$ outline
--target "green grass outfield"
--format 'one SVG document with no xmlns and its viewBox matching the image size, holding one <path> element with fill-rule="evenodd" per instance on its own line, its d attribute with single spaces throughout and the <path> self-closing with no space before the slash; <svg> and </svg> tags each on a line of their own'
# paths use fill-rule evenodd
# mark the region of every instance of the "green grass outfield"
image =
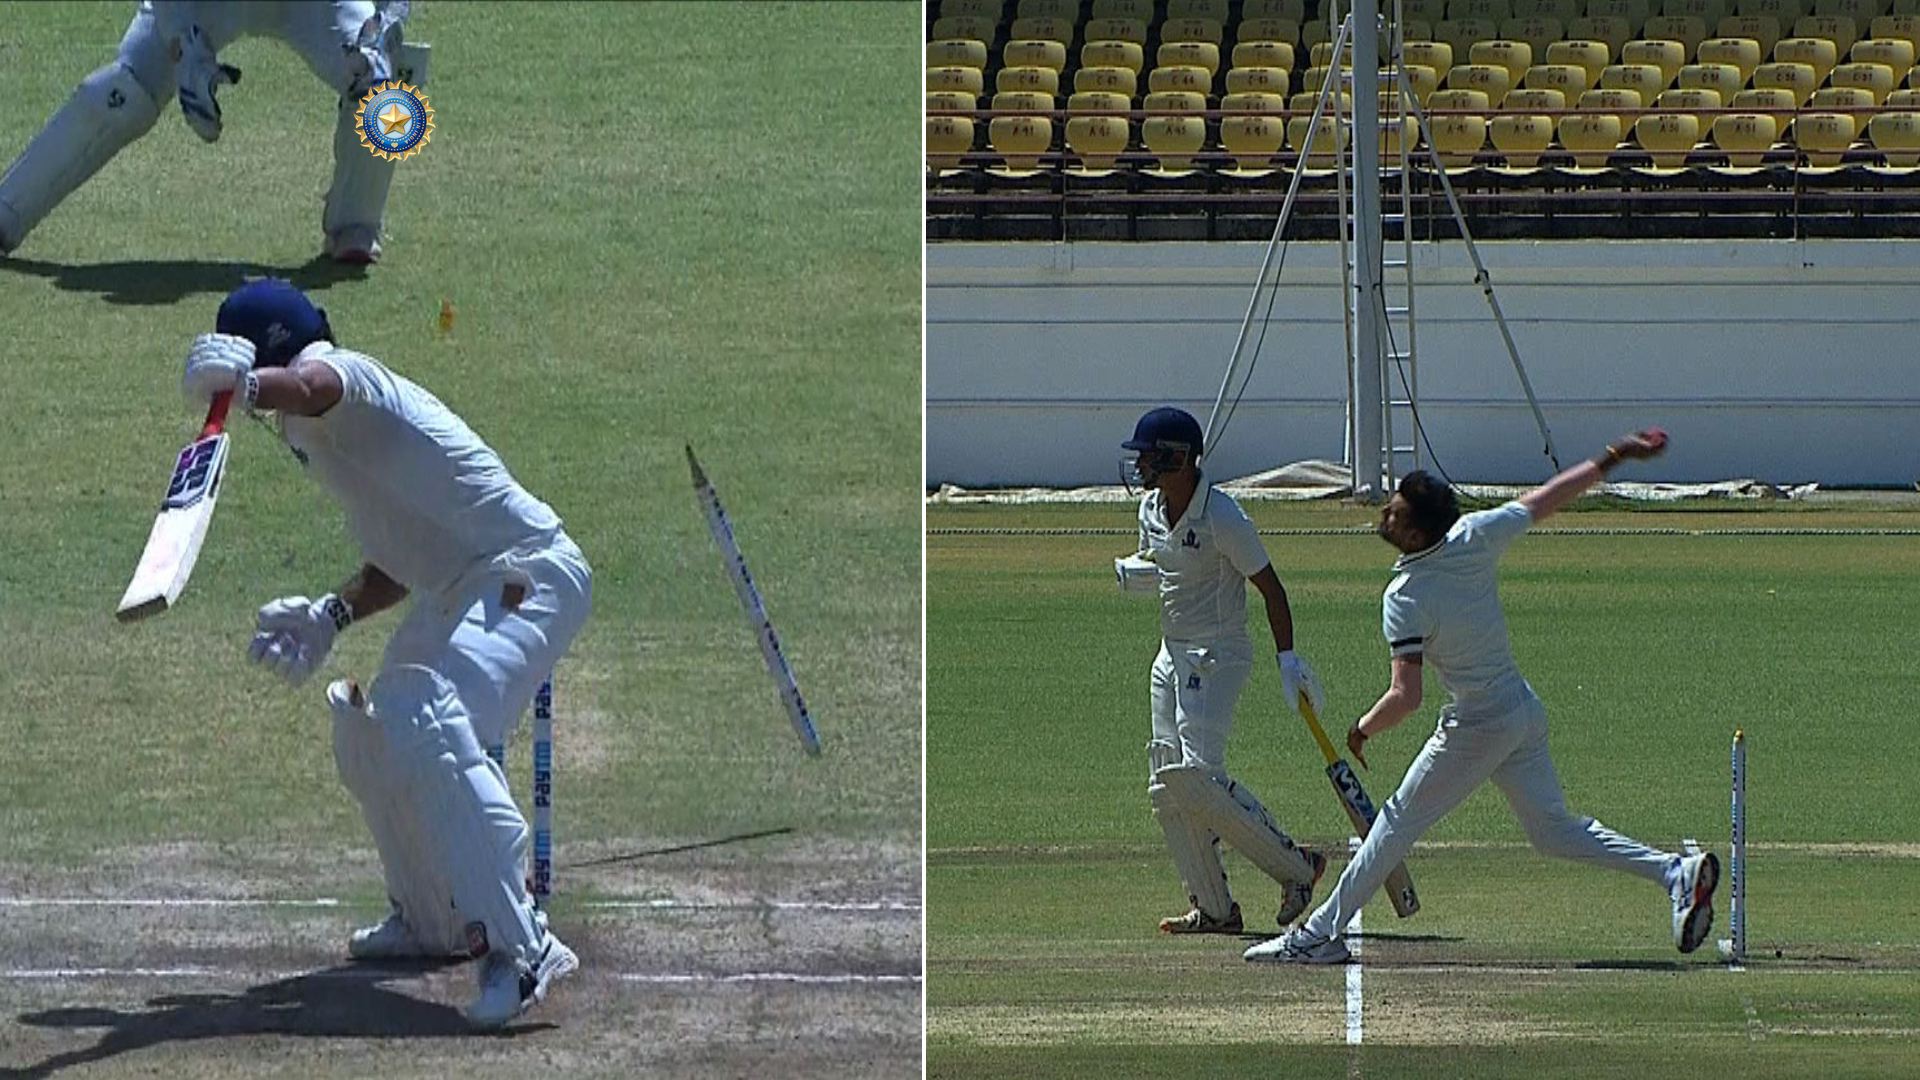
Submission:
<svg viewBox="0 0 1920 1080">
<path fill-rule="evenodd" d="M 1246 966 L 1240 940 L 1163 938 L 1153 924 L 1185 905 L 1144 796 L 1148 668 L 1157 644 L 1155 607 L 1115 590 L 1109 560 L 1132 546 L 1130 535 L 953 533 L 957 530 L 1132 528 L 1132 507 L 933 508 L 928 517 L 929 1063 L 932 1076 L 1356 1074 L 1390 1076 L 1678 1075 L 1731 1067 L 1755 1076 L 1902 1074 L 1920 1030 L 1920 825 L 1905 808 L 1920 738 L 1901 719 L 1911 687 L 1911 583 L 1920 573 L 1920 536 L 1531 535 L 1505 557 L 1502 591 L 1519 663 L 1549 707 L 1555 759 L 1572 808 L 1668 849 L 1692 835 L 1725 854 L 1732 730 L 1748 731 L 1750 966 L 1742 972 L 1672 950 L 1666 899 L 1640 880 L 1532 855 L 1498 791 L 1483 789 L 1431 832 L 1409 861 L 1425 907 L 1403 923 L 1378 899 L 1365 910 L 1363 1044 L 1347 1046 L 1344 972 Z M 1292 599 L 1301 648 L 1326 682 L 1335 732 L 1372 702 L 1388 676 L 1378 608 L 1393 553 L 1372 535 L 1268 535 L 1265 541 Z M 1303 723 L 1280 710 L 1277 672 L 1262 664 L 1241 703 L 1228 766 L 1298 839 L 1343 848 L 1347 828 Z M 1862 510 L 1772 513 L 1679 511 L 1567 513 L 1549 529 L 1920 528 L 1920 513 Z M 1425 738 L 1444 692 L 1434 683 L 1419 716 L 1373 742 L 1368 791 L 1384 801 Z M 1316 531 L 1368 524 L 1373 512 L 1332 504 L 1249 504 L 1261 528 Z M 1271 928 L 1276 890 L 1235 854 L 1228 869 L 1253 931 Z M 1727 930 L 1723 891 L 1715 936 Z"/>
<path fill-rule="evenodd" d="M 367 351 L 434 390 L 498 449 L 520 481 L 558 510 L 595 569 L 593 617 L 557 673 L 558 926 L 585 897 L 680 892 L 709 867 L 726 866 L 729 888 L 770 897 L 808 892 L 918 898 L 920 817 L 920 166 L 909 142 L 920 111 L 919 7 L 909 4 L 462 4 L 415 2 L 408 38 L 432 42 L 435 132 L 422 154 L 397 166 L 383 263 L 365 274 L 316 263 L 336 101 L 285 44 L 247 38 L 221 54 L 246 74 L 221 92 L 226 134 L 212 147 L 192 136 L 170 98 L 154 131 L 122 152 L 0 264 L 0 735 L 7 775 L 0 807 L 0 894 L 333 895 L 361 905 L 326 941 L 380 901 L 363 822 L 335 776 L 322 690 L 328 676 L 372 677 L 395 614 L 352 628 L 321 678 L 294 692 L 244 661 L 256 607 L 278 595 L 331 590 L 358 564 L 341 516 L 268 430 L 237 421 L 227 485 L 197 569 L 177 611 L 130 627 L 113 620 L 177 450 L 195 428 L 178 390 L 185 347 L 244 273 L 291 274 L 329 313 L 343 344 Z M 111 59 L 135 5 L 0 3 L 0 165 L 13 158 L 89 70 Z M 815 715 L 826 754 L 802 757 L 693 498 L 681 446 L 691 440 L 719 489 Z M 617 872 L 568 874 L 569 861 L 786 826 L 791 834 Z M 840 944 L 849 964 L 916 971 L 891 940 Z M 917 1062 L 917 1036 L 908 1025 L 867 1062 Z M 0 1047 L 11 1035 L 17 984 L 0 983 Z M 15 965 L 54 962 L 1 932 Z M 527 785 L 524 738 L 509 770 L 517 792 Z M 443 299 L 458 312 L 450 337 L 434 332 Z M 394 1056 L 436 1076 L 465 1066 Z M 628 1024 L 650 1009 L 624 998 Z"/>
</svg>

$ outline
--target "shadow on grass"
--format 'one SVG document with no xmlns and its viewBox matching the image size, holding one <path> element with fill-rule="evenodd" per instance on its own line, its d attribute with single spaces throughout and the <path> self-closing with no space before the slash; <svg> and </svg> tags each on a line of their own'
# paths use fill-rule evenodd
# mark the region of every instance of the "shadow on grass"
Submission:
<svg viewBox="0 0 1920 1080">
<path fill-rule="evenodd" d="M 249 277 L 270 276 L 286 278 L 305 291 L 323 290 L 340 281 L 364 280 L 368 268 L 341 264 L 319 255 L 306 263 L 295 267 L 277 267 L 237 262 L 213 262 L 201 260 L 142 260 L 98 263 L 72 266 L 17 258 L 0 258 L 0 271 L 51 279 L 55 287 L 67 291 L 96 293 L 107 303 L 131 305 L 169 305 L 194 295 L 225 295 Z"/>
<path fill-rule="evenodd" d="M 87 1065 L 163 1044 L 262 1035 L 334 1038 L 472 1037 L 476 1033 L 456 1008 L 414 998 L 383 985 L 386 980 L 435 970 L 444 965 L 431 963 L 401 966 L 344 964 L 247 988 L 239 993 L 168 994 L 148 1000 L 148 1010 L 133 1012 L 104 1007 L 65 1007 L 20 1014 L 20 1024 L 45 1028 L 108 1029 L 92 1047 L 60 1053 L 22 1069 L 0 1069 L 0 1076 L 9 1080 L 42 1080 L 71 1067 Z M 556 1027 L 548 1022 L 512 1026 L 497 1034 L 508 1037 Z"/>
</svg>

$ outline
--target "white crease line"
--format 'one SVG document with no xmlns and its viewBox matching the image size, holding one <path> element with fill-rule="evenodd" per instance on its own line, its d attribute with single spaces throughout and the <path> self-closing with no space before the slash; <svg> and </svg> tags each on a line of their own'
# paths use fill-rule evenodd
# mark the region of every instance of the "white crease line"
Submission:
<svg viewBox="0 0 1920 1080">
<path fill-rule="evenodd" d="M 204 979 L 254 981 L 282 981 L 304 978 L 375 982 L 421 975 L 418 971 L 376 968 L 308 971 L 247 971 L 201 967 L 127 968 L 92 967 L 88 968 L 36 968 L 0 969 L 0 981 L 72 981 L 98 979 Z M 813 985 L 857 985 L 892 986 L 920 984 L 922 977 L 916 974 L 813 973 L 799 972 L 762 971 L 733 973 L 669 973 L 615 972 L 611 978 L 628 983 L 680 985 L 768 984 Z"/>
<path fill-rule="evenodd" d="M 699 901 L 659 898 L 585 901 L 574 906 L 588 910 L 637 910 L 729 912 L 800 911 L 844 913 L 919 913 L 923 906 L 917 901 L 886 900 L 866 901 Z M 194 897 L 165 898 L 59 897 L 0 897 L 0 908 L 119 907 L 188 908 L 300 908 L 331 909 L 353 906 L 338 898 L 216 898 Z"/>
<path fill-rule="evenodd" d="M 1347 943 L 1351 957 L 1345 973 L 1346 1043 L 1351 1046 L 1362 1045 L 1364 1033 L 1364 1003 L 1362 955 L 1363 941 L 1362 911 L 1356 908 L 1347 928 Z M 1350 860 L 1360 845 L 1359 837 L 1349 837 L 1349 854 Z"/>
</svg>

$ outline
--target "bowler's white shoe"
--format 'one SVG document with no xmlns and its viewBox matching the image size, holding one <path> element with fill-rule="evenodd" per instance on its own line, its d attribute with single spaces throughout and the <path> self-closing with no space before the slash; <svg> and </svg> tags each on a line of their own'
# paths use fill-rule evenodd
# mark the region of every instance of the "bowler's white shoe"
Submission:
<svg viewBox="0 0 1920 1080">
<path fill-rule="evenodd" d="M 1719 861 L 1712 852 L 1682 858 L 1672 889 L 1674 942 L 1681 953 L 1691 953 L 1707 938 L 1711 929 L 1713 916 L 1711 898 L 1719 877 Z"/>
<path fill-rule="evenodd" d="M 360 960 L 401 959 L 419 958 L 432 955 L 418 940 L 398 909 L 393 909 L 380 923 L 356 930 L 351 936 L 348 945 L 349 957 Z"/>
<path fill-rule="evenodd" d="M 479 994 L 464 1012 L 468 1020 L 479 1028 L 498 1028 L 544 999 L 553 983 L 577 970 L 579 963 L 576 954 L 549 931 L 544 935 L 538 959 L 530 964 L 511 959 L 503 953 L 491 954 L 483 958 L 479 981 Z"/>
<path fill-rule="evenodd" d="M 1342 964 L 1350 959 L 1351 954 L 1342 940 L 1319 937 L 1297 928 L 1280 936 L 1253 946 L 1244 951 L 1243 958 L 1250 962 L 1264 962 L 1318 964 Z"/>
<path fill-rule="evenodd" d="M 1282 886 L 1282 904 L 1277 915 L 1277 923 L 1284 930 L 1306 913 L 1318 883 L 1324 874 L 1327 866 L 1327 857 L 1318 851 L 1302 849 L 1302 853 L 1309 862 L 1313 871 L 1311 880 L 1304 882 L 1291 882 Z"/>
</svg>

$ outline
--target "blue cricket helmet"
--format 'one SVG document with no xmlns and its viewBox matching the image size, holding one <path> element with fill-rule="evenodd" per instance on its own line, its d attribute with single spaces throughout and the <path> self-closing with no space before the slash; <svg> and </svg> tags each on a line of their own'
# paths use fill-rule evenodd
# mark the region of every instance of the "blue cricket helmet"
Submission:
<svg viewBox="0 0 1920 1080">
<path fill-rule="evenodd" d="M 215 331 L 244 338 L 252 342 L 256 350 L 255 364 L 260 367 L 278 367 L 286 365 L 303 349 L 317 340 L 332 340 L 332 333 L 323 310 L 315 307 L 302 291 L 285 279 L 263 278 L 244 283 L 228 295 L 217 312 Z"/>
<path fill-rule="evenodd" d="M 1137 423 L 1132 438 L 1121 444 L 1126 450 L 1140 451 L 1186 449 L 1192 458 L 1198 458 L 1203 452 L 1203 431 L 1197 420 L 1189 413 L 1175 407 L 1160 407 L 1145 413 Z"/>
</svg>

